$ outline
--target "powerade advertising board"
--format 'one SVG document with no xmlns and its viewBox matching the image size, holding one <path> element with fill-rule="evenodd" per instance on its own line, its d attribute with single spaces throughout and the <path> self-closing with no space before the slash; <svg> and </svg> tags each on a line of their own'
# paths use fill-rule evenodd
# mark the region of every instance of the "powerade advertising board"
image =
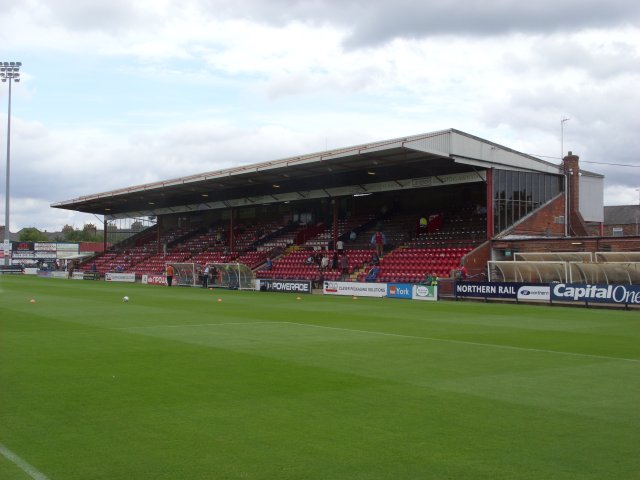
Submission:
<svg viewBox="0 0 640 480">
<path fill-rule="evenodd" d="M 591 303 L 599 303 L 640 305 L 640 285 L 617 285 L 595 284 L 567 284 L 560 283 L 556 284 L 551 284 L 551 301 L 569 301 Z"/>
<path fill-rule="evenodd" d="M 311 294 L 311 281 L 282 280 L 260 280 L 260 284 L 259 288 L 261 291 L 278 292 L 303 293 Z"/>
</svg>

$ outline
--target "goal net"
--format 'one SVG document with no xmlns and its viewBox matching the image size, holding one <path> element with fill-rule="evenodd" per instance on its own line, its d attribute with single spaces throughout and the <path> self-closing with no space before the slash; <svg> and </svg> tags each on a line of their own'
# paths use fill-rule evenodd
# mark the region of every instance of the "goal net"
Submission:
<svg viewBox="0 0 640 480">
<path fill-rule="evenodd" d="M 255 278 L 251 269 L 246 265 L 238 263 L 214 263 L 209 265 L 209 286 L 213 287 L 222 288 L 246 290 L 255 290 Z"/>
<path fill-rule="evenodd" d="M 182 286 L 194 286 L 198 284 L 198 274 L 196 270 L 196 265 L 193 263 L 170 263 L 174 268 L 174 277 L 173 281 L 175 285 Z"/>
</svg>

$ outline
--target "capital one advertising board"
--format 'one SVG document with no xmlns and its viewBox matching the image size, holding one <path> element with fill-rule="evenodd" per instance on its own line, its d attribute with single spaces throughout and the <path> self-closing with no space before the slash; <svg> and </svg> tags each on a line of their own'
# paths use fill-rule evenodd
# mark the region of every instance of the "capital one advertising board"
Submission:
<svg viewBox="0 0 640 480">
<path fill-rule="evenodd" d="M 600 303 L 640 305 L 640 285 L 617 285 L 595 284 L 567 284 L 560 283 L 556 284 L 552 284 L 551 293 L 551 301 L 566 301 L 585 302 Z"/>
</svg>

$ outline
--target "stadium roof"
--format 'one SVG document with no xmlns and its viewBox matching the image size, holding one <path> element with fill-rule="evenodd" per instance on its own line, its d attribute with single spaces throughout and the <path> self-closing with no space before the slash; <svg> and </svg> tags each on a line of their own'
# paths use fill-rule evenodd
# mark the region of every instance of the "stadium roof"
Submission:
<svg viewBox="0 0 640 480">
<path fill-rule="evenodd" d="M 615 225 L 636 224 L 640 216 L 640 205 L 621 205 L 617 206 L 604 206 L 604 225 Z"/>
<path fill-rule="evenodd" d="M 440 131 L 360 145 L 193 175 L 84 196 L 56 203 L 52 207 L 116 217 L 158 215 L 187 211 L 193 211 L 309 198 L 330 197 L 403 188 L 443 184 L 485 180 L 484 170 L 493 167 L 505 169 L 561 174 L 559 166 L 454 129 Z M 466 180 L 457 177 L 466 175 Z"/>
</svg>

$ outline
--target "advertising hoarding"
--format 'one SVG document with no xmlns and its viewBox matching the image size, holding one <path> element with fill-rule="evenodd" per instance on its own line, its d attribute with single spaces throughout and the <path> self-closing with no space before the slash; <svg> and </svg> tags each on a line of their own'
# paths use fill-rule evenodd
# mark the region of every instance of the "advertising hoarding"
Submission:
<svg viewBox="0 0 640 480">
<path fill-rule="evenodd" d="M 390 298 L 395 298 L 412 299 L 413 284 L 402 284 L 392 283 L 387 285 L 387 291 L 386 296 Z"/>
<path fill-rule="evenodd" d="M 324 281 L 323 284 L 323 293 L 327 295 L 344 295 L 370 297 L 384 297 L 387 293 L 387 283 L 371 283 Z"/>
<path fill-rule="evenodd" d="M 112 282 L 124 282 L 135 283 L 135 273 L 120 273 L 107 272 L 105 275 L 105 280 Z"/>
<path fill-rule="evenodd" d="M 142 280 L 140 281 L 144 284 L 151 285 L 158 285 L 165 286 L 167 285 L 166 281 L 166 277 L 163 275 L 142 275 Z"/>
<path fill-rule="evenodd" d="M 640 285 L 617 285 L 595 284 L 568 284 L 559 283 L 550 285 L 552 301 L 562 301 L 594 303 L 623 304 L 640 305 Z"/>
<path fill-rule="evenodd" d="M 412 290 L 412 294 L 411 298 L 414 300 L 433 301 L 437 301 L 438 297 L 437 290 L 438 286 L 417 285 L 413 285 Z"/>
<path fill-rule="evenodd" d="M 261 279 L 259 287 L 260 291 L 280 292 L 301 293 L 311 294 L 311 281 L 282 280 Z"/>
</svg>

